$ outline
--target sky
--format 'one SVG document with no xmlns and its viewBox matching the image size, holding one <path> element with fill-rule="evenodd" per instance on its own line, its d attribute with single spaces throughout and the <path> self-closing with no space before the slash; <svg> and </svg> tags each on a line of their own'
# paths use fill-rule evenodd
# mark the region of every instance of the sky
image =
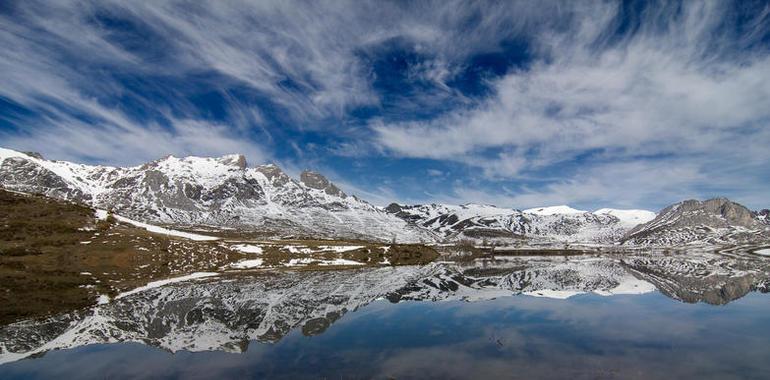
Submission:
<svg viewBox="0 0 770 380">
<path fill-rule="evenodd" d="M 165 156 L 245 154 L 250 165 L 276 163 L 293 176 L 305 169 L 320 171 L 347 191 L 375 203 L 485 203 L 520 209 L 561 203 L 588 210 L 602 207 L 658 209 L 684 199 L 726 196 L 753 209 L 770 208 L 770 1 L 612 2 L 588 1 L 223 1 L 6 1 L 0 2 L 0 147 L 40 152 L 47 158 L 108 165 L 136 165 Z"/>
</svg>

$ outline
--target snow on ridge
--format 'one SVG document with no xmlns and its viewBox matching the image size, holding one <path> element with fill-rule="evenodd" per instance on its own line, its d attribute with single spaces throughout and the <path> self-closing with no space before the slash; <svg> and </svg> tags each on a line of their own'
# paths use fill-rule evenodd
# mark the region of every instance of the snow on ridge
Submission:
<svg viewBox="0 0 770 380">
<path fill-rule="evenodd" d="M 656 218 L 656 213 L 651 211 L 638 209 L 621 209 L 603 208 L 592 212 L 597 215 L 611 215 L 617 217 L 623 225 L 633 226 L 651 221 Z"/>
<path fill-rule="evenodd" d="M 5 148 L 0 148 L 0 164 L 8 158 L 20 158 L 33 163 L 55 174 L 59 177 L 66 183 L 75 188 L 88 194 L 95 195 L 102 191 L 104 187 L 103 184 L 97 182 L 83 180 L 91 174 L 98 171 L 112 171 L 118 169 L 114 167 L 97 165 L 93 166 L 64 161 L 41 159 L 28 154 Z"/>
<path fill-rule="evenodd" d="M 557 206 L 552 206 L 532 208 L 524 210 L 523 212 L 526 213 L 541 215 L 546 216 L 550 215 L 563 214 L 579 214 L 586 213 L 589 211 L 575 209 L 566 205 L 559 205 Z"/>
</svg>

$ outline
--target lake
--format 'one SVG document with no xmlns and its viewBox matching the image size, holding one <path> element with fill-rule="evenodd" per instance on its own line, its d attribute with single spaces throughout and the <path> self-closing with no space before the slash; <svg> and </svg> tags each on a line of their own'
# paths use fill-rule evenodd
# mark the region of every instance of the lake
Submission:
<svg viewBox="0 0 770 380">
<path fill-rule="evenodd" d="M 156 288 L 98 306 L 95 310 L 73 312 L 41 322 L 20 323 L 4 327 L 0 335 L 6 350 L 0 379 L 55 378 L 378 378 L 601 378 L 674 378 L 723 379 L 770 378 L 770 300 L 761 278 L 748 281 L 744 273 L 720 273 L 686 272 L 666 261 L 676 274 L 663 279 L 659 269 L 647 278 L 638 266 L 629 274 L 616 271 L 617 260 L 591 259 L 577 260 L 547 259 L 549 271 L 527 269 L 524 276 L 518 261 L 336 271 L 256 273 L 246 276 L 221 276 Z M 541 283 L 556 284 L 546 291 L 523 287 Z M 8 348 L 27 353 L 11 358 Z"/>
</svg>

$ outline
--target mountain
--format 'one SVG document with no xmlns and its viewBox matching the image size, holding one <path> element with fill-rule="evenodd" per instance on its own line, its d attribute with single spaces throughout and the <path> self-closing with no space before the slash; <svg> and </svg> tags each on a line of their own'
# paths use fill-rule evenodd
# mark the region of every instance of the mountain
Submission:
<svg viewBox="0 0 770 380">
<path fill-rule="evenodd" d="M 644 210 L 599 209 L 591 213 L 564 205 L 519 210 L 479 204 L 451 205 L 442 204 L 402 205 L 394 203 L 383 209 L 346 193 L 318 172 L 305 171 L 295 180 L 273 164 L 249 167 L 243 155 L 228 155 L 214 158 L 170 156 L 135 167 L 94 166 L 45 159 L 37 153 L 25 153 L 0 148 L 0 186 L 13 191 L 41 194 L 53 198 L 76 201 L 145 222 L 170 225 L 223 227 L 282 236 L 304 236 L 320 238 L 359 238 L 369 240 L 412 242 L 461 241 L 516 243 L 589 243 L 637 245 L 730 244 L 767 240 L 770 211 L 753 212 L 722 197 L 706 201 L 688 200 L 668 207 L 657 214 Z"/>
<path fill-rule="evenodd" d="M 603 209 L 593 213 L 574 209 L 568 206 L 558 206 L 530 209 L 522 211 L 486 205 L 469 204 L 457 206 L 438 204 L 414 205 L 401 205 L 393 203 L 385 210 L 408 222 L 430 230 L 445 240 L 452 241 L 465 239 L 494 241 L 499 240 L 526 240 L 534 242 L 573 242 L 610 243 L 619 239 L 633 226 L 654 217 L 654 213 L 642 210 L 625 210 Z"/>
<path fill-rule="evenodd" d="M 275 165 L 261 165 L 249 168 L 243 155 L 229 155 L 216 158 L 170 156 L 135 167 L 90 166 L 62 161 L 47 160 L 38 154 L 18 152 L 0 148 L 0 184 L 7 189 L 21 192 L 42 194 L 50 197 L 81 202 L 96 208 L 109 209 L 118 214 L 152 223 L 196 226 L 241 227 L 282 235 L 304 235 L 316 237 L 337 237 L 408 241 L 433 240 L 432 234 L 423 229 L 415 228 L 404 221 L 354 196 L 349 196 L 320 174 L 308 171 L 302 173 L 299 181 L 290 177 Z"/>
<path fill-rule="evenodd" d="M 630 230 L 622 240 L 624 244 L 639 245 L 669 245 L 696 244 L 731 244 L 748 243 L 760 240 L 767 241 L 770 237 L 765 217 L 757 213 L 753 213 L 745 207 L 726 198 L 715 198 L 704 201 L 694 200 L 688 200 L 674 204 L 665 208 L 651 221 L 637 226 Z"/>
</svg>

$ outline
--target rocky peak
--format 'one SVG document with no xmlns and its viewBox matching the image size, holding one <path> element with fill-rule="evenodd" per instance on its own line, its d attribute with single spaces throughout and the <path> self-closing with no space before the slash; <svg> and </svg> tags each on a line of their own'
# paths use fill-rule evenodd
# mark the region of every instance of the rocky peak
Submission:
<svg viewBox="0 0 770 380">
<path fill-rule="evenodd" d="M 757 238 L 752 234 L 736 235 L 737 227 L 755 230 L 760 234 L 762 225 L 760 220 L 747 208 L 726 198 L 720 197 L 703 201 L 695 200 L 688 200 L 666 207 L 650 222 L 639 225 L 633 229 L 624 237 L 623 241 L 630 241 L 636 244 L 649 244 L 668 245 L 685 244 L 693 242 L 729 241 L 740 240 L 751 240 Z"/>
<path fill-rule="evenodd" d="M 22 152 L 22 153 L 27 155 L 28 156 L 42 160 L 44 160 L 45 159 L 41 153 L 29 151 L 24 151 L 26 152 Z"/>
<path fill-rule="evenodd" d="M 721 217 L 730 225 L 736 225 L 748 227 L 753 226 L 756 222 L 750 210 L 745 207 L 726 198 L 722 197 L 718 197 L 704 201 L 690 200 L 682 202 L 678 210 L 682 212 L 700 212 L 708 215 Z"/>
<path fill-rule="evenodd" d="M 316 172 L 306 170 L 301 173 L 300 177 L 300 181 L 306 186 L 313 189 L 321 190 L 325 192 L 330 195 L 346 198 L 346 194 L 343 192 L 326 178 L 322 175 Z"/>
<path fill-rule="evenodd" d="M 247 163 L 245 156 L 241 154 L 232 154 L 230 155 L 226 155 L 218 158 L 217 161 L 225 165 L 235 166 L 241 169 L 246 169 Z"/>
<path fill-rule="evenodd" d="M 390 203 L 385 209 L 388 213 L 392 213 L 394 214 L 399 212 L 403 210 L 402 206 L 396 203 Z"/>
<path fill-rule="evenodd" d="M 288 175 L 283 172 L 281 168 L 274 164 L 267 164 L 265 165 L 260 165 L 255 168 L 258 172 L 262 173 L 273 185 L 278 186 L 282 186 L 292 180 Z"/>
</svg>

